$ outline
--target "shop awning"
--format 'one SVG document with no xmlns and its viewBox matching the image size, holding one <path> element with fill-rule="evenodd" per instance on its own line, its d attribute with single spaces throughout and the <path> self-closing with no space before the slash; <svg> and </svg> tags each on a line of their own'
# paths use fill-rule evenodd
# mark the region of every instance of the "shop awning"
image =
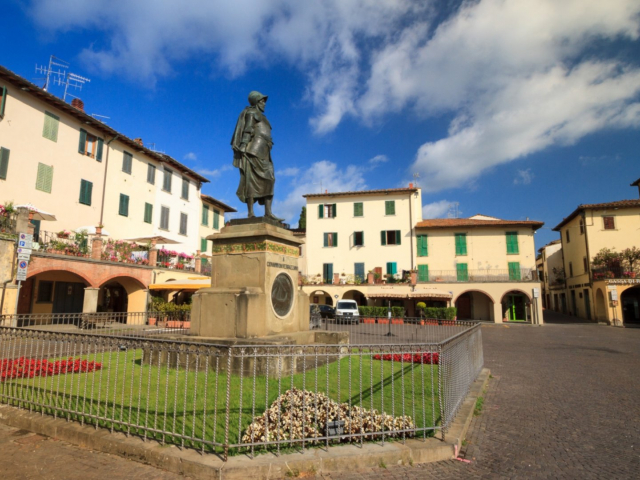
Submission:
<svg viewBox="0 0 640 480">
<path fill-rule="evenodd" d="M 172 291 L 183 290 L 198 290 L 202 288 L 207 288 L 211 286 L 211 279 L 207 277 L 198 278 L 190 277 L 189 279 L 181 280 L 170 280 L 162 283 L 150 284 L 148 288 L 151 290 L 168 290 Z"/>
<path fill-rule="evenodd" d="M 404 287 L 405 292 L 400 291 L 400 289 L 386 287 L 380 287 L 365 293 L 366 298 L 382 298 L 405 299 L 439 299 L 450 300 L 452 297 L 452 293 L 432 288 L 416 290 L 417 291 L 405 291 L 409 288 Z"/>
</svg>

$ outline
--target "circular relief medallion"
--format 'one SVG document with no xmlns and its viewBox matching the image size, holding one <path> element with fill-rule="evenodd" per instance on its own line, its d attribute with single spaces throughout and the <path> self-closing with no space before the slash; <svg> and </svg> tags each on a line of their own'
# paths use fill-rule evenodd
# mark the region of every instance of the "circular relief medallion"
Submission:
<svg viewBox="0 0 640 480">
<path fill-rule="evenodd" d="M 293 298 L 294 290 L 291 278 L 287 274 L 281 273 L 276 276 L 272 286 L 271 297 L 271 301 L 276 314 L 282 317 L 286 316 L 291 309 L 293 302 Z"/>
</svg>

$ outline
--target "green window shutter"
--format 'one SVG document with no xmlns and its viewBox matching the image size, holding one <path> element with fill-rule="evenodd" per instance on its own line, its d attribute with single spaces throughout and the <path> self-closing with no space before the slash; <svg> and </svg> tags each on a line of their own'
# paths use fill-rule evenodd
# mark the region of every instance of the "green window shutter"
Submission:
<svg viewBox="0 0 640 480">
<path fill-rule="evenodd" d="M 361 234 L 362 242 L 362 246 L 366 245 L 365 244 L 364 230 L 363 232 L 362 230 Z"/>
<path fill-rule="evenodd" d="M 418 235 L 417 238 L 417 253 L 418 257 L 424 257 L 428 256 L 428 248 L 427 235 Z"/>
<path fill-rule="evenodd" d="M 0 117 L 4 117 L 7 94 L 7 90 L 6 86 L 2 86 L 2 95 L 0 103 Z"/>
<path fill-rule="evenodd" d="M 467 255 L 467 251 L 466 234 L 460 233 L 462 234 L 455 234 L 455 239 L 456 255 Z"/>
<path fill-rule="evenodd" d="M 510 262 L 508 263 L 509 275 L 509 280 L 512 281 L 517 281 L 521 280 L 520 270 L 520 266 L 519 262 Z"/>
<path fill-rule="evenodd" d="M 79 203 L 91 206 L 92 192 L 92 183 L 85 180 L 81 180 L 80 194 Z"/>
<path fill-rule="evenodd" d="M 52 187 L 53 167 L 39 163 L 38 166 L 36 185 L 36 189 L 47 193 L 51 193 Z"/>
<path fill-rule="evenodd" d="M 429 278 L 428 265 L 418 265 L 418 281 L 424 282 L 428 282 Z"/>
<path fill-rule="evenodd" d="M 205 238 L 201 238 L 201 247 L 200 249 L 201 253 L 206 253 L 207 251 L 207 239 Z"/>
<path fill-rule="evenodd" d="M 397 263 L 395 262 L 387 262 L 387 274 L 391 275 L 395 275 L 397 272 Z"/>
<path fill-rule="evenodd" d="M 467 264 L 465 263 L 460 263 L 458 264 L 457 265 L 457 281 L 462 282 L 464 282 L 468 281 L 468 273 Z"/>
<path fill-rule="evenodd" d="M 156 168 L 153 164 L 148 164 L 147 181 L 149 183 L 153 185 L 155 184 L 155 178 Z"/>
<path fill-rule="evenodd" d="M 132 174 L 132 154 L 128 152 L 125 151 L 123 154 L 123 158 L 122 171 L 128 174 Z"/>
<path fill-rule="evenodd" d="M 517 254 L 519 253 L 518 242 L 518 233 L 516 232 L 506 232 L 507 254 Z"/>
<path fill-rule="evenodd" d="M 57 143 L 59 122 L 59 117 L 49 112 L 45 112 L 45 116 L 43 130 L 43 137 L 53 141 Z"/>
<path fill-rule="evenodd" d="M 334 218 L 337 217 L 337 204 L 333 204 L 332 206 L 333 212 L 333 216 Z"/>
<path fill-rule="evenodd" d="M 392 262 L 387 262 L 386 267 L 386 274 L 390 275 L 392 272 Z"/>
<path fill-rule="evenodd" d="M 7 179 L 8 166 L 9 162 L 10 150 L 5 148 L 0 148 L 0 179 Z"/>
<path fill-rule="evenodd" d="M 102 162 L 103 146 L 104 142 L 103 139 L 99 138 L 98 137 L 97 142 L 96 161 Z M 129 168 L 129 172 L 130 174 L 130 170 Z"/>
<path fill-rule="evenodd" d="M 119 214 L 123 216 L 128 216 L 129 198 L 129 196 L 122 194 L 120 194 L 119 209 Z"/>
<path fill-rule="evenodd" d="M 396 230 L 395 232 L 395 236 L 396 244 L 399 245 L 401 244 L 401 234 L 400 230 Z"/>
<path fill-rule="evenodd" d="M 386 245 L 386 231 L 381 231 L 381 245 L 384 246 Z"/>
<path fill-rule="evenodd" d="M 188 200 L 189 196 L 189 180 L 183 177 L 182 180 L 182 193 L 181 198 Z"/>
<path fill-rule="evenodd" d="M 362 217 L 363 215 L 363 203 L 359 202 L 358 203 L 354 203 L 354 217 Z"/>
<path fill-rule="evenodd" d="M 201 221 L 202 225 L 207 226 L 208 226 L 209 210 L 209 206 L 203 204 L 202 207 L 202 217 Z"/>
<path fill-rule="evenodd" d="M 144 221 L 146 223 L 152 224 L 152 219 L 153 205 L 145 202 Z"/>
<path fill-rule="evenodd" d="M 83 129 L 80 129 L 79 140 L 78 152 L 84 155 L 85 153 L 87 132 Z"/>
<path fill-rule="evenodd" d="M 336 247 L 338 246 L 338 233 L 336 232 L 334 233 L 333 234 L 333 238 L 334 242 L 333 246 Z"/>
<path fill-rule="evenodd" d="M 320 204 L 318 207 L 318 218 L 324 218 L 324 205 Z"/>
<path fill-rule="evenodd" d="M 215 229 L 219 229 L 219 219 L 220 215 L 218 210 L 214 209 L 213 214 L 213 228 Z"/>
<path fill-rule="evenodd" d="M 323 236 L 323 245 L 324 247 L 328 247 L 328 233 L 324 233 Z"/>
</svg>

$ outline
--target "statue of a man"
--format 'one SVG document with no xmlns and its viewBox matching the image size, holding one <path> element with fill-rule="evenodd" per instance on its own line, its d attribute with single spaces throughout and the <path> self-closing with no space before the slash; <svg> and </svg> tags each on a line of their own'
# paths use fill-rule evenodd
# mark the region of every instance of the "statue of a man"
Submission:
<svg viewBox="0 0 640 480">
<path fill-rule="evenodd" d="M 283 220 L 274 215 L 271 208 L 274 192 L 275 177 L 271 154 L 271 150 L 273 143 L 271 136 L 271 126 L 264 113 L 266 102 L 268 97 L 256 91 L 252 91 L 248 98 L 250 105 L 243 110 L 238 119 L 231 143 L 234 154 L 233 166 L 240 169 L 240 183 L 236 194 L 241 201 L 247 204 L 248 210 L 248 217 L 254 217 L 253 205 L 256 201 L 260 204 L 265 206 L 265 217 L 281 221 Z"/>
</svg>

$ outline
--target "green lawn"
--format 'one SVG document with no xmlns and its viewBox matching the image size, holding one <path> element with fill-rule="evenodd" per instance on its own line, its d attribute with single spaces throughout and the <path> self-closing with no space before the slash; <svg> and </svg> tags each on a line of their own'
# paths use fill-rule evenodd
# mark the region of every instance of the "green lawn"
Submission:
<svg viewBox="0 0 640 480">
<path fill-rule="evenodd" d="M 275 378 L 231 375 L 221 371 L 216 377 L 214 369 L 185 372 L 183 367 L 177 369 L 159 365 L 157 356 L 153 357 L 151 366 L 142 361 L 143 350 L 130 350 L 125 352 L 100 353 L 82 358 L 103 363 L 103 368 L 96 372 L 12 380 L 0 384 L 1 401 L 41 411 L 35 404 L 46 404 L 45 413 L 88 423 L 175 444 L 183 444 L 183 437 L 193 437 L 218 444 L 237 444 L 241 435 L 255 416 L 262 414 L 279 395 L 294 387 L 327 394 L 332 400 L 379 410 L 395 416 L 407 415 L 412 417 L 417 428 L 429 428 L 438 424 L 440 417 L 437 399 L 438 366 L 414 364 L 374 360 L 368 352 L 344 357 L 338 361 L 302 373 Z M 186 439 L 184 445 L 202 448 L 202 442 Z M 228 442 L 224 441 L 228 414 Z M 10 401 L 7 396 L 23 399 Z M 212 451 L 212 447 L 205 444 L 205 450 Z"/>
</svg>

